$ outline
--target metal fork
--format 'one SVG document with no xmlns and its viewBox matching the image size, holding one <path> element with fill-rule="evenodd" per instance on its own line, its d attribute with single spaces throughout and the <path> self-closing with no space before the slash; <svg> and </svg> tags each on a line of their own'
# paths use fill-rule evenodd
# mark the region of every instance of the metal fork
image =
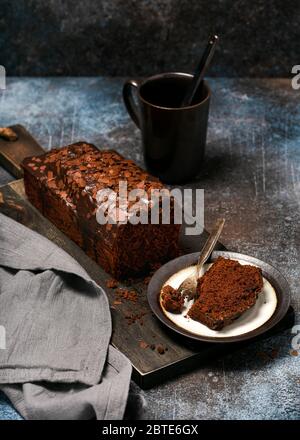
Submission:
<svg viewBox="0 0 300 440">
<path fill-rule="evenodd" d="M 225 221 L 224 217 L 220 219 L 218 219 L 207 240 L 198 258 L 196 269 L 194 274 L 186 278 L 181 284 L 178 289 L 181 295 L 188 297 L 190 299 L 194 298 L 196 293 L 197 283 L 200 276 L 201 270 L 203 266 L 210 256 L 214 249 L 222 231 L 224 226 Z"/>
</svg>

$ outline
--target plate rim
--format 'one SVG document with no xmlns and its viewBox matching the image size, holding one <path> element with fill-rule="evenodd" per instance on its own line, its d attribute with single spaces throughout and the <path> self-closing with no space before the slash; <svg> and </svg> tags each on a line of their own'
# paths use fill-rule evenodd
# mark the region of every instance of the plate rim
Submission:
<svg viewBox="0 0 300 440">
<path fill-rule="evenodd" d="M 214 251 L 207 262 L 209 263 L 215 261 L 217 257 L 221 256 L 234 259 L 238 259 L 257 266 L 261 268 L 263 275 L 271 284 L 275 291 L 277 298 L 277 306 L 272 316 L 263 324 L 255 329 L 240 335 L 219 337 L 196 335 L 183 328 L 179 327 L 164 314 L 161 308 L 158 297 L 162 285 L 174 274 L 179 271 L 196 263 L 199 252 L 190 253 L 178 257 L 166 263 L 157 270 L 152 276 L 147 289 L 147 297 L 148 303 L 152 311 L 161 322 L 170 329 L 175 332 L 190 339 L 202 342 L 221 343 L 230 343 L 239 342 L 254 338 L 266 332 L 275 326 L 286 314 L 290 305 L 291 297 L 291 293 L 289 285 L 286 279 L 280 271 L 272 265 L 257 258 L 248 255 L 230 251 Z"/>
</svg>

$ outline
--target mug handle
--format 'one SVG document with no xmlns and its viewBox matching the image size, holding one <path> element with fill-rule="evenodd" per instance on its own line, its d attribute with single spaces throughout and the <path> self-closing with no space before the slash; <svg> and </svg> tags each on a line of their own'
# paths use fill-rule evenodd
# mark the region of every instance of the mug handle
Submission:
<svg viewBox="0 0 300 440">
<path fill-rule="evenodd" d="M 134 100 L 133 93 L 133 88 L 137 89 L 139 85 L 137 81 L 133 80 L 127 80 L 124 85 L 123 88 L 123 99 L 128 112 L 134 122 L 137 126 L 139 128 L 141 128 L 139 113 L 138 107 L 137 106 Z"/>
</svg>

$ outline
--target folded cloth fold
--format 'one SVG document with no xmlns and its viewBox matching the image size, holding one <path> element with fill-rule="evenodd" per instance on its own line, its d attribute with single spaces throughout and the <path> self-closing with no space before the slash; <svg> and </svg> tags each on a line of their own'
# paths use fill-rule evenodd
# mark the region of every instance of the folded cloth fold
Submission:
<svg viewBox="0 0 300 440">
<path fill-rule="evenodd" d="M 0 355 L 0 387 L 20 413 L 27 419 L 86 419 L 94 417 L 101 419 L 121 419 L 124 413 L 130 383 L 131 365 L 127 358 L 109 344 L 111 335 L 111 319 L 108 300 L 103 289 L 94 282 L 80 265 L 69 255 L 47 239 L 0 213 L 0 324 L 5 341 L 1 344 Z"/>
</svg>

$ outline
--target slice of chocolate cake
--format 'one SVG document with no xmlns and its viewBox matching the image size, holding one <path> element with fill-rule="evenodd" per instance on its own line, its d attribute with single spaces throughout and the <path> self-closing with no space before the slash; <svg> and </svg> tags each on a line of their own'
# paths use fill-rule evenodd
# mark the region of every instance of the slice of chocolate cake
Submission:
<svg viewBox="0 0 300 440">
<path fill-rule="evenodd" d="M 236 261 L 219 257 L 205 274 L 199 279 L 197 289 L 197 298 L 188 312 L 188 316 L 194 320 L 198 321 L 210 328 L 214 330 L 220 330 L 225 326 L 230 324 L 255 304 L 257 298 L 263 287 L 263 281 L 261 269 L 250 265 L 242 265 Z"/>
</svg>

